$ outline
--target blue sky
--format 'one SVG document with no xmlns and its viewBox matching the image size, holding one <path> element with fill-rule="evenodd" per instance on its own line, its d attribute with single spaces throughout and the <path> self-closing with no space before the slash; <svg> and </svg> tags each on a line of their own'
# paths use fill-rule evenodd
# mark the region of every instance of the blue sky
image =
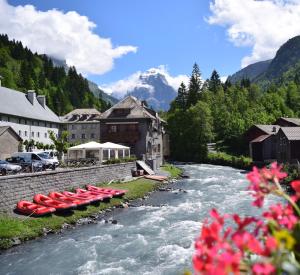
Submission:
<svg viewBox="0 0 300 275">
<path fill-rule="evenodd" d="M 82 69 L 88 77 L 100 85 L 114 82 L 127 77 L 138 71 L 145 71 L 150 68 L 165 64 L 170 75 L 175 76 L 184 74 L 189 75 L 194 62 L 198 62 L 204 78 L 208 78 L 214 68 L 223 76 L 229 75 L 240 69 L 242 60 L 248 63 L 273 57 L 278 46 L 288 38 L 296 34 L 300 34 L 299 1 L 291 0 L 281 5 L 274 0 L 255 1 L 251 0 L 217 0 L 213 1 L 205 0 L 154 0 L 150 1 L 134 0 L 49 0 L 9 0 L 7 4 L 11 10 L 12 6 L 31 4 L 37 9 L 33 13 L 38 17 L 37 11 L 47 12 L 54 8 L 60 11 L 62 16 L 70 11 L 75 11 L 78 16 L 86 16 L 88 21 L 97 24 L 89 31 L 103 38 L 110 38 L 113 49 L 119 46 L 130 46 L 129 48 L 119 49 L 122 53 L 116 57 L 118 50 L 113 53 L 113 58 L 104 64 L 101 73 L 96 73 L 89 69 L 89 64 L 82 64 Z M 294 15 L 297 20 L 289 26 L 290 31 L 280 34 L 278 39 L 268 39 L 268 35 L 273 38 L 276 28 L 289 28 L 284 25 L 277 26 L 278 16 L 289 15 L 292 20 L 291 10 L 295 11 Z M 34 42 L 25 37 L 21 37 L 20 31 L 16 30 L 10 34 L 21 39 L 34 48 Z M 256 11 L 259 10 L 272 12 L 275 16 L 260 14 Z M 60 56 L 67 56 L 72 59 L 71 54 L 67 55 L 63 48 L 58 51 Z M 44 46 L 45 51 L 51 51 L 60 43 L 58 38 L 56 43 L 50 49 Z M 274 27 L 260 29 L 265 21 Z M 84 63 L 85 56 L 84 52 L 78 62 Z M 266 42 L 260 42 L 264 34 L 266 34 Z M 49 19 L 50 24 L 45 24 L 45 29 L 54 22 Z M 79 38 L 79 43 L 83 43 L 84 38 Z M 210 9 L 210 1 L 215 5 Z M 29 37 L 34 37 L 36 31 Z M 93 64 L 94 69 L 98 64 Z M 24 8 L 21 12 L 26 12 Z M 207 18 L 211 18 L 209 23 Z M 42 41 L 41 36 L 38 41 Z"/>
</svg>

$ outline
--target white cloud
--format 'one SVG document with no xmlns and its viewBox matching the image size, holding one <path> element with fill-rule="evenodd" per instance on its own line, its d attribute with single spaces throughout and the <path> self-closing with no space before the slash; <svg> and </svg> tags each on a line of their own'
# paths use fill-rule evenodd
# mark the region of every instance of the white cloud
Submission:
<svg viewBox="0 0 300 275">
<path fill-rule="evenodd" d="M 209 4 L 212 15 L 206 20 L 211 24 L 220 25 L 226 27 L 229 39 L 237 46 L 252 46 L 252 54 L 243 58 L 242 63 L 242 68 L 254 62 L 273 58 L 279 47 L 289 39 L 300 34 L 300 0 L 215 0 Z"/>
<path fill-rule="evenodd" d="M 131 91 L 135 88 L 139 88 L 143 87 L 153 91 L 153 86 L 143 82 L 143 77 L 147 78 L 147 76 L 151 75 L 160 74 L 164 76 L 167 82 L 167 84 L 171 86 L 176 92 L 183 81 L 186 85 L 189 79 L 187 75 L 183 75 L 171 76 L 166 66 L 161 65 L 156 68 L 152 68 L 144 72 L 139 71 L 133 74 L 126 78 L 109 84 L 103 85 L 100 88 L 106 92 L 113 95 L 118 98 L 124 97 L 127 93 Z"/>
<path fill-rule="evenodd" d="M 94 74 L 102 74 L 112 69 L 114 64 L 114 59 L 119 58 L 128 53 L 137 51 L 137 48 L 133 46 L 123 46 L 113 47 L 110 39 L 101 37 L 93 32 L 96 26 L 88 17 L 81 15 L 74 11 L 64 12 L 56 10 L 40 11 L 31 5 L 19 6 L 12 6 L 5 0 L 0 0 L 0 33 L 4 33 L 8 34 L 9 38 L 19 40 L 32 50 L 42 54 L 46 54 L 66 61 L 69 66 L 74 65 L 81 72 L 85 74 L 93 73 Z"/>
</svg>

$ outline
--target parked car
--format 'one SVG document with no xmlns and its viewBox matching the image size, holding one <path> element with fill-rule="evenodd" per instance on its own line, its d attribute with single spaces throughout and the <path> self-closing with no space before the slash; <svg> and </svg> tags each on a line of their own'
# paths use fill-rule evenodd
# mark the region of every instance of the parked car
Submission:
<svg viewBox="0 0 300 275">
<path fill-rule="evenodd" d="M 49 168 L 52 168 L 54 167 L 53 171 L 59 164 L 59 162 L 57 158 L 57 157 L 53 151 L 44 151 L 36 154 L 43 160 L 51 161 L 52 162 L 52 166 Z"/>
<path fill-rule="evenodd" d="M 7 158 L 6 161 L 12 164 L 16 164 L 21 166 L 22 167 L 22 171 L 27 172 L 32 172 L 43 171 L 44 169 L 44 167 L 42 161 L 26 161 L 24 158 L 20 157 L 10 157 L 12 158 Z"/>
<path fill-rule="evenodd" d="M 59 163 L 54 159 L 49 158 L 47 154 L 30 152 L 18 152 L 11 155 L 14 157 L 19 157 L 24 158 L 26 162 L 39 161 L 41 161 L 44 169 L 50 169 L 55 170 Z"/>
<path fill-rule="evenodd" d="M 15 174 L 21 171 L 22 169 L 23 168 L 19 165 L 12 164 L 4 160 L 0 160 L 0 172 L 2 175 L 6 175 L 6 174 L 11 172 L 11 173 Z"/>
</svg>

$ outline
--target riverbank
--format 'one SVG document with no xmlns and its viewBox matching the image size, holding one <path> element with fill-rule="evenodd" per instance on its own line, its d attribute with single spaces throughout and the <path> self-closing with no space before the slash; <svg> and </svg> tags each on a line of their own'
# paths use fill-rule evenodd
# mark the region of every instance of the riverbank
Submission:
<svg viewBox="0 0 300 275">
<path fill-rule="evenodd" d="M 70 215 L 65 215 L 53 214 L 52 216 L 36 218 L 23 216 L 18 217 L 5 215 L 0 216 L 0 249 L 2 250 L 7 249 L 13 246 L 18 245 L 25 241 L 33 239 L 52 233 L 59 233 L 62 229 L 74 226 L 79 222 L 79 224 L 86 218 L 92 218 L 88 220 L 89 224 L 93 219 L 96 220 L 98 216 L 115 207 L 127 207 L 127 203 L 137 199 L 145 197 L 149 193 L 159 189 L 163 183 L 142 178 L 141 178 L 128 182 L 113 183 L 108 185 L 106 184 L 98 184 L 98 186 L 129 190 L 123 198 L 112 198 L 109 203 L 102 203 L 88 206 L 84 209 L 80 210 L 79 209 L 73 210 Z M 179 176 L 181 172 L 179 168 L 169 165 L 162 167 L 164 171 L 170 172 L 170 178 Z"/>
<path fill-rule="evenodd" d="M 218 152 L 214 153 L 208 153 L 207 159 L 206 159 L 205 163 L 215 165 L 228 166 L 239 169 L 246 170 L 251 170 L 253 165 L 252 160 L 251 158 L 243 156 L 235 156 L 222 152 Z"/>
</svg>

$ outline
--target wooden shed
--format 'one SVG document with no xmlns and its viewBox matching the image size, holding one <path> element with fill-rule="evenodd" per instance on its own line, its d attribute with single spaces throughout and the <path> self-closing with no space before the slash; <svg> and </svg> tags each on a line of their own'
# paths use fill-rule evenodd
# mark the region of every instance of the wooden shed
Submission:
<svg viewBox="0 0 300 275">
<path fill-rule="evenodd" d="M 283 127 L 278 131 L 277 138 L 277 160 L 280 162 L 290 162 L 288 163 L 296 162 L 300 160 L 300 127 Z"/>
</svg>

